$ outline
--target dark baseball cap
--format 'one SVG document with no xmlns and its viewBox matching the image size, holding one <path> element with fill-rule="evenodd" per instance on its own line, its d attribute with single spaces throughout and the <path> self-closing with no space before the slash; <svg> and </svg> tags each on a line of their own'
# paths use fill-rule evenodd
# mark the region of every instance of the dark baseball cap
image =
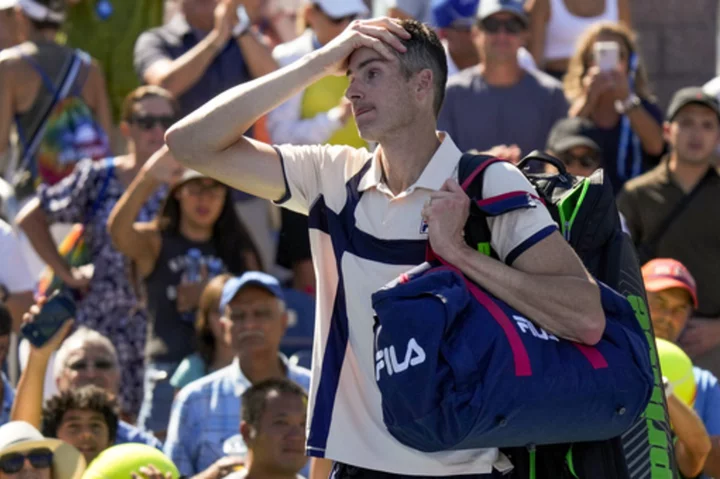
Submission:
<svg viewBox="0 0 720 479">
<path fill-rule="evenodd" d="M 480 4 L 477 13 L 477 17 L 479 20 L 483 20 L 495 14 L 503 12 L 511 13 L 521 19 L 526 26 L 529 22 L 529 18 L 524 8 L 524 0 L 480 0 Z"/>
<path fill-rule="evenodd" d="M 280 284 L 276 278 L 268 274 L 258 271 L 251 271 L 245 273 L 239 277 L 230 278 L 225 284 L 223 288 L 219 308 L 222 313 L 228 305 L 241 289 L 248 286 L 255 286 L 264 289 L 274 296 L 283 301 L 285 298 Z"/>
<path fill-rule="evenodd" d="M 602 152 L 598 142 L 600 133 L 596 126 L 589 120 L 585 118 L 576 117 L 562 119 L 555 123 L 549 135 L 547 145 L 547 149 L 557 154 L 567 151 L 575 147 L 584 146 L 598 152 Z"/>
<path fill-rule="evenodd" d="M 693 104 L 703 105 L 710 109 L 717 115 L 720 121 L 720 106 L 716 98 L 705 93 L 701 87 L 688 87 L 678 90 L 674 95 L 667 110 L 666 121 L 671 122 L 681 109 L 688 105 Z"/>
</svg>

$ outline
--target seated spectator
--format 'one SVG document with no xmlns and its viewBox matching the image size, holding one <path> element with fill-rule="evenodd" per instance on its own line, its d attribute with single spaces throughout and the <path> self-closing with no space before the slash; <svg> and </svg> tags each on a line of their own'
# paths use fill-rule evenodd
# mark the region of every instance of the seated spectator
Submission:
<svg viewBox="0 0 720 479">
<path fill-rule="evenodd" d="M 111 115 L 103 75 L 95 61 L 84 52 L 60 44 L 55 40 L 65 18 L 65 2 L 61 0 L 26 0 L 19 2 L 15 12 L 15 21 L 24 41 L 15 47 L 3 50 L 0 59 L 0 103 L 10 107 L 0 109 L 0 158 L 5 153 L 9 142 L 11 126 L 14 119 L 21 144 L 18 161 L 8 166 L 5 176 L 14 187 L 16 196 L 21 203 L 32 197 L 39 184 L 55 184 L 72 172 L 75 163 L 84 158 L 101 158 L 110 153 L 107 135 L 111 128 Z M 67 121 L 68 115 L 72 115 L 73 122 Z M 59 91 L 65 92 L 64 99 Z"/>
<path fill-rule="evenodd" d="M 11 410 L 15 396 L 15 392 L 4 372 L 0 370 L 0 426 L 10 421 Z M 10 335 L 13 322 L 9 312 L 5 306 L 0 303 L 0 369 L 4 369 L 6 359 L 10 342 Z"/>
<path fill-rule="evenodd" d="M 110 212 L 148 158 L 163 145 L 165 130 L 172 124 L 178 113 L 177 103 L 170 93 L 158 87 L 146 86 L 135 90 L 128 95 L 123 108 L 121 130 L 128 140 L 129 154 L 96 162 L 86 160 L 79 162 L 67 180 L 53 186 L 40 188 L 37 198 L 30 201 L 18 216 L 18 224 L 24 230 L 37 252 L 66 286 L 84 292 L 82 300 L 78 303 L 77 324 L 96 330 L 111 340 L 118 350 L 122 375 L 122 385 L 120 399 L 123 416 L 134 422 L 142 400 L 145 340 L 147 325 L 147 313 L 140 303 L 127 273 L 127 258 L 113 246 L 106 225 Z M 72 268 L 61 254 L 49 230 L 51 224 L 84 223 L 83 237 L 92 268 Z M 165 196 L 165 190 L 157 190 L 136 210 L 136 221 L 149 221 L 155 217 Z"/>
<path fill-rule="evenodd" d="M 27 365 L 20 378 L 17 395 L 20 399 L 14 405 L 13 414 L 15 418 L 39 425 L 44 393 L 44 379 L 49 361 L 53 361 L 52 372 L 58 393 L 50 397 L 49 401 L 69 391 L 75 391 L 82 387 L 91 385 L 104 390 L 113 397 L 118 397 L 121 375 L 117 353 L 112 343 L 98 332 L 81 327 L 63 341 L 65 334 L 72 326 L 69 322 L 41 348 L 31 346 Z M 120 420 L 115 428 L 117 432 L 113 437 L 112 443 L 119 444 L 137 441 L 160 449 L 163 445 L 155 438 L 124 421 Z M 27 322 L 33 322 L 43 302 L 31 308 L 25 318 Z"/>
<path fill-rule="evenodd" d="M 602 151 L 594 139 L 598 132 L 594 125 L 589 120 L 575 117 L 561 120 L 556 123 L 550 133 L 547 146 L 548 152 L 563 162 L 571 175 L 586 177 L 602 166 Z"/>
<path fill-rule="evenodd" d="M 697 367 L 693 367 L 693 373 L 697 388 L 693 408 L 687 406 L 670 392 L 667 398 L 669 416 L 679 442 L 675 444 L 675 451 L 680 472 L 686 477 L 720 477 L 720 387 L 717 379 L 710 371 Z M 644 265 L 642 269 L 643 278 L 648 296 L 649 311 L 656 337 L 672 342 L 677 342 L 697 306 L 697 292 L 695 280 L 685 266 L 673 259 L 655 259 Z"/>
<path fill-rule="evenodd" d="M 30 272 L 24 256 L 19 237 L 9 224 L 0 219 L 0 256 L 3 260 L 5 266 L 0 269 L 0 303 L 8 309 L 13 319 L 12 332 L 18 332 L 23 315 L 33 303 L 33 291 L 35 287 L 35 281 Z"/>
<path fill-rule="evenodd" d="M 231 365 L 192 383 L 181 390 L 174 402 L 165 448 L 165 452 L 177 466 L 181 474 L 189 476 L 206 471 L 215 472 L 226 463 L 222 463 L 224 441 L 236 434 L 240 419 L 241 394 L 253 385 L 272 378 L 288 378 L 308 390 L 311 371 L 288 364 L 287 359 L 279 353 L 279 346 L 287 325 L 287 318 L 281 287 L 275 278 L 261 272 L 249 272 L 231 279 L 224 285 L 221 303 L 225 320 L 229 322 L 232 341 L 237 356 Z"/>
<path fill-rule="evenodd" d="M 479 52 L 473 41 L 472 28 L 475 22 L 479 1 L 447 0 L 437 0 L 432 2 L 432 23 L 445 48 L 448 62 L 448 78 L 462 70 L 478 65 L 481 61 Z"/>
<path fill-rule="evenodd" d="M 168 380 L 183 359 L 196 351 L 195 316 L 200 296 L 208 280 L 222 273 L 241 274 L 245 271 L 258 269 L 260 262 L 247 230 L 237 216 L 231 201 L 231 190 L 223 184 L 188 169 L 175 181 L 181 170 L 164 147 L 145 165 L 113 209 L 108 222 L 109 233 L 116 248 L 133 262 L 147 292 L 147 306 L 149 314 L 149 326 L 147 330 L 145 389 L 138 425 L 162 438 L 167 427 L 174 390 Z M 142 207 L 162 186 L 173 185 L 158 216 L 154 219 L 137 220 Z"/>
<path fill-rule="evenodd" d="M 307 462 L 305 455 L 305 438 L 307 395 L 303 389 L 295 383 L 286 379 L 271 379 L 252 386 L 243 393 L 242 400 L 240 432 L 248 450 L 247 459 L 244 470 L 227 475 L 226 479 L 263 479 L 271 476 L 280 479 L 302 479 L 298 474 Z"/>
<path fill-rule="evenodd" d="M 665 136 L 671 151 L 656 168 L 626 184 L 617 199 L 618 207 L 626 222 L 642 263 L 654 258 L 671 257 L 681 262 L 698 281 L 697 299 L 698 304 L 693 317 L 680 340 L 680 344 L 696 365 L 708 369 L 716 376 L 720 376 L 720 297 L 717 293 L 720 286 L 717 266 L 720 262 L 720 224 L 713 219 L 720 217 L 720 177 L 711 163 L 720 140 L 720 107 L 715 99 L 703 93 L 701 88 L 689 87 L 677 91 L 669 105 L 665 126 Z"/>
<path fill-rule="evenodd" d="M 448 81 L 445 100 L 438 121 L 439 129 L 447 131 L 462 152 L 474 149 L 486 151 L 497 145 L 509 145 L 513 154 L 509 159 L 516 163 L 522 156 L 545 146 L 550 129 L 556 121 L 566 116 L 568 106 L 559 82 L 542 72 L 535 70 L 524 70 L 518 61 L 518 50 L 526 42 L 528 19 L 522 7 L 522 0 L 483 0 L 480 4 L 476 24 L 473 28 L 473 38 L 483 60 L 482 65 L 462 71 Z"/>
<path fill-rule="evenodd" d="M 81 479 L 86 466 L 86 462 L 81 453 L 74 447 L 60 440 L 44 437 L 34 426 L 22 421 L 13 421 L 0 427 L 0 479 L 20 478 L 25 479 Z"/>
<path fill-rule="evenodd" d="M 231 343 L 227 322 L 221 320 L 220 301 L 223 288 L 225 284 L 232 276 L 228 274 L 222 274 L 209 281 L 205 287 L 199 299 L 195 325 L 195 329 L 197 337 L 197 352 L 185 358 L 176 369 L 170 380 L 170 384 L 177 390 L 206 375 L 229 365 L 235 356 Z"/>
<path fill-rule="evenodd" d="M 86 386 L 79 389 L 65 391 L 47 401 L 42 410 L 42 432 L 44 436 L 56 438 L 76 447 L 83 455 L 88 465 L 101 453 L 113 445 L 113 439 L 117 433 L 118 417 L 118 408 L 116 400 L 105 390 L 92 386 Z"/>
<path fill-rule="evenodd" d="M 585 0 L 529 0 L 525 6 L 531 19 L 530 28 L 530 49 L 535 60 L 545 72 L 562 81 L 563 77 L 567 71 L 569 60 L 573 55 L 578 40 L 587 29 L 597 22 L 619 22 L 631 29 L 630 17 L 631 13 L 629 0 L 606 0 L 602 2 L 589 2 Z"/>
<path fill-rule="evenodd" d="M 17 3 L 17 0 L 0 0 L 0 50 L 14 46 L 19 42 L 17 27 L 14 16 L 15 17 L 14 8 Z"/>
<path fill-rule="evenodd" d="M 372 0 L 372 16 L 377 17 L 386 16 L 401 19 L 414 19 L 424 23 L 431 23 L 432 18 L 431 13 L 431 0 Z"/>
<path fill-rule="evenodd" d="M 182 116 L 186 115 L 225 90 L 275 70 L 277 66 L 272 58 L 270 50 L 261 40 L 248 14 L 255 14 L 260 9 L 253 4 L 249 12 L 242 6 L 243 15 L 238 16 L 237 1 L 233 0 L 208 1 L 204 0 L 183 0 L 180 13 L 167 24 L 143 33 L 138 39 L 134 48 L 134 60 L 135 70 L 140 79 L 146 83 L 164 87 L 179 98 Z"/>
<path fill-rule="evenodd" d="M 662 114 L 651 93 L 644 64 L 640 58 L 634 32 L 620 24 L 603 22 L 590 27 L 579 40 L 578 46 L 571 60 L 564 80 L 566 97 L 571 101 L 570 116 L 578 116 L 590 119 L 602 133 L 602 141 L 598 143 L 603 152 L 603 161 L 605 172 L 610 178 L 616 193 L 626 181 L 640 175 L 647 169 L 657 164 L 665 149 L 662 131 Z M 595 63 L 593 51 L 596 42 L 616 42 L 619 50 L 619 63 L 615 69 L 603 72 Z"/>
</svg>

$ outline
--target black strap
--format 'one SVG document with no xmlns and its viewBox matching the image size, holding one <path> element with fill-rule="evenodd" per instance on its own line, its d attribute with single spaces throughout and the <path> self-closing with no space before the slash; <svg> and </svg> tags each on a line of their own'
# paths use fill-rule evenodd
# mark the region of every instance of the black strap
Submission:
<svg viewBox="0 0 720 479">
<path fill-rule="evenodd" d="M 669 228 L 697 195 L 704 185 L 711 178 L 711 172 L 708 172 L 695 187 L 691 192 L 683 197 L 666 217 L 650 238 L 637 247 L 638 255 L 641 265 L 655 258 L 658 244 Z"/>
</svg>

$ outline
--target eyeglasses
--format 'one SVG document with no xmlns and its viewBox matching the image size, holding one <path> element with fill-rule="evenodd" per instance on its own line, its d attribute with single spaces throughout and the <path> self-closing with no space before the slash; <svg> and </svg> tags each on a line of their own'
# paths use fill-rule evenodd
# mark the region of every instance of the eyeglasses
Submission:
<svg viewBox="0 0 720 479">
<path fill-rule="evenodd" d="M 496 34 L 502 29 L 506 32 L 513 35 L 518 34 L 526 30 L 526 26 L 519 18 L 515 17 L 506 20 L 502 20 L 491 16 L 480 21 L 480 28 L 487 33 Z"/>
<path fill-rule="evenodd" d="M 5 474 L 15 474 L 19 472 L 23 469 L 26 458 L 34 469 L 46 469 L 51 466 L 54 454 L 49 448 L 40 448 L 31 450 L 25 454 L 21 453 L 12 453 L 6 454 L 0 457 L 0 469 Z"/>
<path fill-rule="evenodd" d="M 160 126 L 161 128 L 166 130 L 176 122 L 176 118 L 173 116 L 160 116 L 146 115 L 144 116 L 134 116 L 130 119 L 129 123 L 136 125 L 143 130 L 149 131 L 156 126 Z"/>
<path fill-rule="evenodd" d="M 115 368 L 115 363 L 110 360 L 104 359 L 97 359 L 99 360 L 91 361 L 81 360 L 67 365 L 68 368 L 74 371 L 82 371 L 87 370 L 91 363 L 96 370 L 109 370 Z"/>
<path fill-rule="evenodd" d="M 571 166 L 577 162 L 583 168 L 592 168 L 597 167 L 600 163 L 600 158 L 596 155 L 590 154 L 577 157 L 569 153 L 565 153 L 567 154 L 559 155 L 559 159 L 567 166 Z"/>
</svg>

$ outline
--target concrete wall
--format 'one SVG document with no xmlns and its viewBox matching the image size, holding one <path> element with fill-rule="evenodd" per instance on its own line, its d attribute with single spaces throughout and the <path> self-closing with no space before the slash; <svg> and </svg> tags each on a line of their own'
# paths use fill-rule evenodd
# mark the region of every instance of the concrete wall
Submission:
<svg viewBox="0 0 720 479">
<path fill-rule="evenodd" d="M 718 0 L 630 0 L 633 24 L 638 32 L 643 59 L 648 68 L 650 81 L 661 105 L 665 108 L 673 92 L 684 86 L 701 85 L 715 76 L 717 55 Z"/>
</svg>

